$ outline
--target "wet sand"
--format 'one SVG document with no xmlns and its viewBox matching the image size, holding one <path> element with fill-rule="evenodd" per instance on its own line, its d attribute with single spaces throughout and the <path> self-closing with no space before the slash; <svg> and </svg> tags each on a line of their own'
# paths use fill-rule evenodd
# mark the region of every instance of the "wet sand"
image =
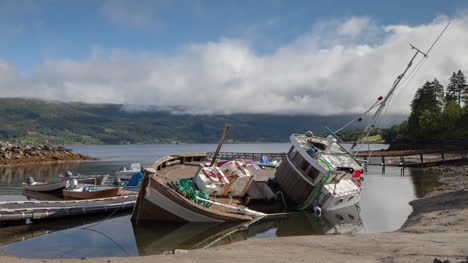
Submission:
<svg viewBox="0 0 468 263">
<path fill-rule="evenodd" d="M 414 210 L 400 230 L 390 233 L 289 237 L 249 240 L 218 247 L 188 251 L 178 251 L 174 254 L 124 258 L 53 259 L 29 259 L 0 255 L 0 263 L 56 263 L 60 262 L 69 263 L 85 262 L 90 263 L 121 263 L 125 262 L 136 263 L 165 262 L 202 262 L 206 263 L 217 262 L 438 262 L 434 259 L 453 262 L 468 262 L 468 163 L 455 166 L 442 166 L 427 168 L 441 172 L 440 181 L 446 184 L 429 192 L 424 197 L 410 202 Z"/>
</svg>

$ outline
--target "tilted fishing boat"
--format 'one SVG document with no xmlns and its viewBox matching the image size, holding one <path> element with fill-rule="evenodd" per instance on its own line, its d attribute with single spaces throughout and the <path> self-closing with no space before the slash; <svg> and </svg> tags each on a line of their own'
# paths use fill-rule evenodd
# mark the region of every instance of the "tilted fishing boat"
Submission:
<svg viewBox="0 0 468 263">
<path fill-rule="evenodd" d="M 337 141 L 334 137 L 330 136 L 325 138 L 314 136 L 312 132 L 307 132 L 304 134 L 293 134 L 290 138 L 292 145 L 288 153 L 283 161 L 278 168 L 275 177 L 281 189 L 282 193 L 286 195 L 286 198 L 302 209 L 310 209 L 314 206 L 321 209 L 330 210 L 355 205 L 360 199 L 361 174 L 363 171 L 363 165 L 353 158 Z"/>
<path fill-rule="evenodd" d="M 259 166 L 249 165 L 240 161 L 232 161 L 224 164 L 220 167 L 215 166 L 211 167 L 207 165 L 210 161 L 205 153 L 187 153 L 165 157 L 155 162 L 152 170 L 146 168 L 146 175 L 143 179 L 137 203 L 132 215 L 132 221 L 136 223 L 147 221 L 194 222 L 225 222 L 248 221 L 265 216 L 264 212 L 275 210 L 279 205 L 281 210 L 281 203 L 277 200 L 273 200 L 274 194 L 269 188 L 265 188 L 264 192 L 256 194 L 263 196 L 260 201 L 253 201 L 247 197 L 254 195 L 252 185 L 264 185 L 269 177 L 274 176 L 274 170 L 255 169 Z M 217 172 L 218 178 L 214 179 L 208 177 L 215 177 Z M 195 185 L 199 190 L 189 187 Z M 252 210 L 253 206 L 257 210 Z"/>
</svg>

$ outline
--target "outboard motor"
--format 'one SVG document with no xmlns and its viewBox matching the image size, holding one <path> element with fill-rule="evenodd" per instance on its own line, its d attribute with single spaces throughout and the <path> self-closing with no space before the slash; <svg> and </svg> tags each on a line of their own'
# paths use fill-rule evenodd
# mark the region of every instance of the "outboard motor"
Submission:
<svg viewBox="0 0 468 263">
<path fill-rule="evenodd" d="M 32 184 L 36 181 L 30 176 L 26 179 L 27 183 L 27 184 L 31 185 Z"/>
<path fill-rule="evenodd" d="M 70 179 L 66 181 L 66 187 L 65 187 L 67 190 L 74 189 L 78 188 L 78 180 L 76 179 Z"/>
<path fill-rule="evenodd" d="M 115 177 L 114 175 L 114 185 L 119 185 L 120 186 L 121 185 L 121 181 L 120 177 L 116 175 Z"/>
<path fill-rule="evenodd" d="M 67 170 L 65 173 L 65 177 L 68 178 L 72 177 L 73 175 L 71 171 Z"/>
</svg>

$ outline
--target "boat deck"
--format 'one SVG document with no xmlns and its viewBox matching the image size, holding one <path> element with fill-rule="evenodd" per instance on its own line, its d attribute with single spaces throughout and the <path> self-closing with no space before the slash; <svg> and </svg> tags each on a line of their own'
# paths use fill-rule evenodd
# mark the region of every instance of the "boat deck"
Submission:
<svg viewBox="0 0 468 263">
<path fill-rule="evenodd" d="M 122 210 L 128 210 L 133 209 L 138 195 L 129 195 L 127 196 L 123 196 L 107 198 L 83 200 L 65 201 L 10 201 L 0 202 L 0 222 L 5 221 L 17 221 L 30 219 L 31 220 L 37 219 L 58 218 L 62 217 L 112 212 L 116 209 Z"/>
<path fill-rule="evenodd" d="M 192 163 L 181 164 L 177 164 L 172 166 L 166 167 L 158 172 L 158 178 L 163 178 L 166 183 L 170 181 L 176 182 L 179 179 L 184 179 L 189 178 L 194 176 L 198 169 L 200 162 L 190 162 Z M 243 200 L 239 197 L 221 196 L 210 196 L 210 200 L 221 203 L 242 208 L 246 207 Z M 256 170 L 252 166 L 247 169 L 252 173 L 250 174 L 255 174 L 255 181 L 266 181 L 275 174 L 275 170 L 265 169 Z M 215 205 L 214 208 L 218 211 L 229 213 L 234 213 L 233 210 Z"/>
</svg>

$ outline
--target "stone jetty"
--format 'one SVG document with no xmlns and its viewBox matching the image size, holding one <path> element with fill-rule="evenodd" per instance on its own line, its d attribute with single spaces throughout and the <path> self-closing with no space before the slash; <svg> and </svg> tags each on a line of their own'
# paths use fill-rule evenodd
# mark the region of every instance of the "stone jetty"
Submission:
<svg viewBox="0 0 468 263">
<path fill-rule="evenodd" d="M 95 160 L 95 158 L 77 153 L 74 152 L 61 146 L 39 145 L 17 145 L 5 144 L 0 146 L 0 165 L 10 165 L 26 163 L 49 162 L 65 161 L 84 160 Z"/>
</svg>

